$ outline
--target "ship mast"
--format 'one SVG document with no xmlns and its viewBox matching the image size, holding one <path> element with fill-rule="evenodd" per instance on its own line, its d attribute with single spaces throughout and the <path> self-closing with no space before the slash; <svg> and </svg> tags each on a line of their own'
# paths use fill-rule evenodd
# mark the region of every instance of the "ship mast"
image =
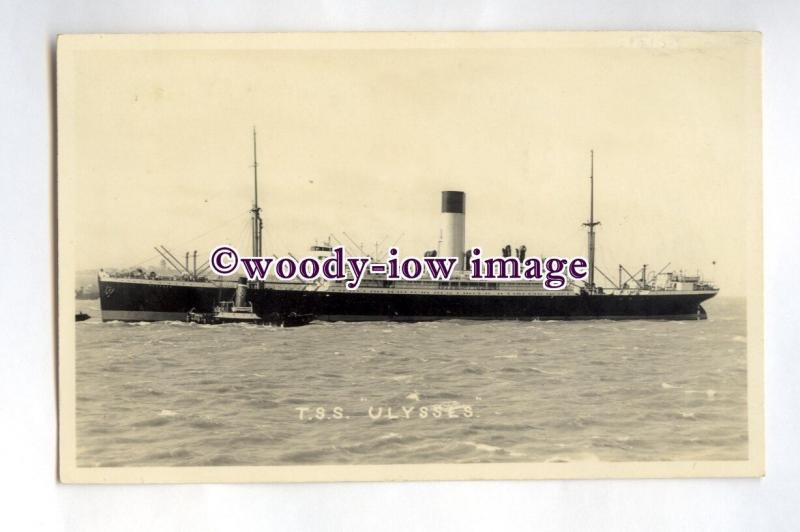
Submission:
<svg viewBox="0 0 800 532">
<path fill-rule="evenodd" d="M 251 210 L 252 216 L 252 248 L 254 257 L 260 257 L 262 250 L 262 234 L 263 224 L 260 213 L 261 209 L 258 204 L 258 176 L 257 171 L 258 167 L 256 151 L 256 130 L 254 126 L 253 131 L 253 154 L 254 186 L 254 202 Z"/>
<path fill-rule="evenodd" d="M 594 197 L 593 174 L 593 150 L 590 150 L 590 214 L 589 221 L 583 224 L 588 227 L 587 236 L 588 234 L 588 279 L 586 286 L 590 292 L 594 292 L 595 288 L 594 278 L 595 268 L 595 226 L 601 223 L 594 220 Z"/>
</svg>

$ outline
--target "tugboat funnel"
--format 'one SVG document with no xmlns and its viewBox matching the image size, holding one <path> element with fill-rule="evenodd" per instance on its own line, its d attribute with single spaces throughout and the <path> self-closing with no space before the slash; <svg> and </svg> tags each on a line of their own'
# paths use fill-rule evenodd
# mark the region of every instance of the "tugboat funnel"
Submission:
<svg viewBox="0 0 800 532">
<path fill-rule="evenodd" d="M 239 308 L 244 307 L 247 305 L 246 299 L 247 295 L 247 286 L 245 277 L 240 277 L 238 280 L 235 292 L 234 306 Z"/>
</svg>

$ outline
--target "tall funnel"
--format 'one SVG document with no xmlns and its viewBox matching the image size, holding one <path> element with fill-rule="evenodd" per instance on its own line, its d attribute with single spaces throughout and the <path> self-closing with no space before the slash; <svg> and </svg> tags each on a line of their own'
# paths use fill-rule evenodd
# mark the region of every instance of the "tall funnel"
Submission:
<svg viewBox="0 0 800 532">
<path fill-rule="evenodd" d="M 465 269 L 465 193 L 460 191 L 442 191 L 442 236 L 441 255 L 445 256 L 458 257 L 457 269 Z"/>
</svg>

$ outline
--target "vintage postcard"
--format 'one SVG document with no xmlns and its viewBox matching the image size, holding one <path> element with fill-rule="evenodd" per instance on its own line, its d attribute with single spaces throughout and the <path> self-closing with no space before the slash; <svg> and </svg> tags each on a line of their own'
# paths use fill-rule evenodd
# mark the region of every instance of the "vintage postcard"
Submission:
<svg viewBox="0 0 800 532">
<path fill-rule="evenodd" d="M 550 33 L 433 33 L 66 35 L 58 39 L 57 53 L 60 478 L 65 482 L 107 483 L 763 476 L 764 472 L 762 310 L 760 34 L 753 33 L 554 32 Z"/>
</svg>

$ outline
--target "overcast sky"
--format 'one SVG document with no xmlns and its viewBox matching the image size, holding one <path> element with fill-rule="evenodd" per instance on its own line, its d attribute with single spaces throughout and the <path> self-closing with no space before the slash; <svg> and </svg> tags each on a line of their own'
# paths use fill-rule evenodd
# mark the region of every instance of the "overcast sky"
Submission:
<svg viewBox="0 0 800 532">
<path fill-rule="evenodd" d="M 597 265 L 614 278 L 620 261 L 633 273 L 645 262 L 654 268 L 701 270 L 720 284 L 725 295 L 741 295 L 745 292 L 748 213 L 757 207 L 760 181 L 759 51 L 753 40 L 735 35 L 671 37 L 655 42 L 621 34 L 527 38 L 506 47 L 476 39 L 469 48 L 445 47 L 430 39 L 411 45 L 403 40 L 325 49 L 267 49 L 257 39 L 245 48 L 207 40 L 208 46 L 128 46 L 76 51 L 59 69 L 68 68 L 70 99 L 61 102 L 59 130 L 72 136 L 58 147 L 70 151 L 69 177 L 75 184 L 77 269 L 157 264 L 152 247 L 163 243 L 177 255 L 197 249 L 204 260 L 211 247 L 228 242 L 250 252 L 248 212 L 252 201 L 252 127 L 258 128 L 259 192 L 265 224 L 264 253 L 304 255 L 310 245 L 332 233 L 349 245 L 345 232 L 370 252 L 398 241 L 402 254 L 419 254 L 438 245 L 441 190 L 465 190 L 467 244 L 498 254 L 504 244 L 526 244 L 530 253 L 568 256 L 586 254 L 585 220 L 588 216 L 589 150 L 595 149 L 595 214 L 599 220 Z"/>
</svg>

